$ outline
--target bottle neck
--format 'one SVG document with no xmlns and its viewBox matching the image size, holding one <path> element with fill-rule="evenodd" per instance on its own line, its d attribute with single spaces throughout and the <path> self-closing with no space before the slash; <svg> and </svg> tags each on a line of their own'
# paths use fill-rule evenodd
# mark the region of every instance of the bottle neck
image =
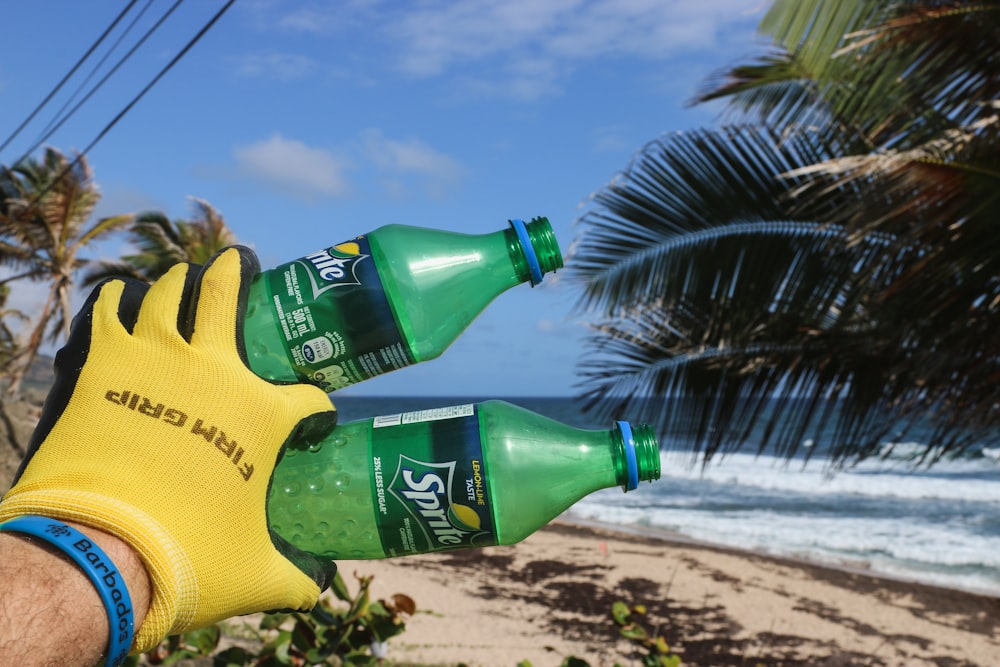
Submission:
<svg viewBox="0 0 1000 667">
<path fill-rule="evenodd" d="M 611 441 L 617 445 L 615 459 L 617 482 L 627 492 L 636 489 L 640 481 L 652 481 L 660 478 L 660 461 L 658 443 L 651 427 L 647 425 L 632 426 L 627 422 L 619 420 L 610 432 Z"/>
<path fill-rule="evenodd" d="M 563 259 L 549 221 L 544 217 L 537 217 L 526 224 L 520 219 L 510 220 L 511 228 L 504 231 L 509 255 L 521 282 L 530 282 L 533 287 L 540 283 L 545 273 L 555 271 L 563 266 Z"/>
</svg>

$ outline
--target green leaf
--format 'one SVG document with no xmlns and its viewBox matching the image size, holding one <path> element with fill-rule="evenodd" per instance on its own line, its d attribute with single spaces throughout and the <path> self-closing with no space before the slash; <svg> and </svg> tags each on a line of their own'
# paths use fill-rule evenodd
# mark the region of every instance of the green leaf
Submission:
<svg viewBox="0 0 1000 667">
<path fill-rule="evenodd" d="M 249 663 L 253 656 L 248 651 L 241 647 L 230 647 L 224 651 L 213 656 L 213 667 L 243 667 Z"/>
<path fill-rule="evenodd" d="M 274 654 L 277 660 L 282 664 L 291 664 L 292 633 L 288 631 L 281 631 L 274 643 Z"/>
<path fill-rule="evenodd" d="M 208 627 L 188 632 L 184 636 L 185 642 L 193 646 L 199 651 L 200 655 L 208 655 L 217 648 L 221 635 L 221 628 L 217 625 L 213 625 Z"/>
<path fill-rule="evenodd" d="M 349 592 L 339 570 L 338 570 L 331 584 L 330 589 L 338 599 L 347 602 L 351 602 L 353 598 Z"/>
<path fill-rule="evenodd" d="M 620 634 L 626 638 L 635 641 L 641 641 L 647 639 L 647 632 L 641 627 L 634 625 L 628 625 L 620 628 Z"/>
<path fill-rule="evenodd" d="M 316 647 L 312 647 L 303 653 L 310 664 L 321 664 L 333 653 L 332 649 L 335 647 L 326 647 L 322 648 Z"/>
<path fill-rule="evenodd" d="M 310 613 L 317 623 L 321 625 L 332 626 L 339 625 L 340 621 L 340 617 L 334 614 L 325 600 L 315 606 Z"/>
<path fill-rule="evenodd" d="M 629 621 L 630 615 L 630 610 L 628 605 L 620 600 L 613 603 L 611 613 L 615 622 L 620 625 L 624 625 Z"/>
<path fill-rule="evenodd" d="M 290 618 L 291 614 L 283 612 L 267 614 L 265 614 L 261 619 L 259 627 L 263 630 L 276 630 Z"/>
</svg>

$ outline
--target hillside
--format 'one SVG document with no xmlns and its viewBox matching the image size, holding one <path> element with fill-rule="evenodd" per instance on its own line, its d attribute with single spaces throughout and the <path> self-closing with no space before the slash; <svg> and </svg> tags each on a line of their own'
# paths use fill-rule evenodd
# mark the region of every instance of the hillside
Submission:
<svg viewBox="0 0 1000 667">
<path fill-rule="evenodd" d="M 22 385 L 21 397 L 13 398 L 0 395 L 0 455 L 0 492 L 6 492 L 19 465 L 33 430 L 41 414 L 41 407 L 54 379 L 52 357 L 39 357 L 32 366 Z"/>
</svg>

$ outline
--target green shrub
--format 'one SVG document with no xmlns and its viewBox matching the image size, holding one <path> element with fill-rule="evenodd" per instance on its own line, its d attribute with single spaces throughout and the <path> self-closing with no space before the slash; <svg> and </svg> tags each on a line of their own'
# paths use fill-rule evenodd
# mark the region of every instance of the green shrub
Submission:
<svg viewBox="0 0 1000 667">
<path fill-rule="evenodd" d="M 335 609 L 325 598 L 309 612 L 285 612 L 263 615 L 255 635 L 256 641 L 251 649 L 237 644 L 221 650 L 219 646 L 223 636 L 222 626 L 217 625 L 168 638 L 144 656 L 145 664 L 169 666 L 186 659 L 212 657 L 214 667 L 302 667 L 318 665 L 375 665 L 384 654 L 385 642 L 405 630 L 404 617 L 415 614 L 415 602 L 404 594 L 395 594 L 388 600 L 370 601 L 369 592 L 372 576 L 358 577 L 359 591 L 352 597 L 338 572 L 331 589 L 336 598 L 348 604 L 346 609 Z M 139 657 L 132 657 L 125 663 L 125 667 L 135 667 L 142 664 Z"/>
</svg>

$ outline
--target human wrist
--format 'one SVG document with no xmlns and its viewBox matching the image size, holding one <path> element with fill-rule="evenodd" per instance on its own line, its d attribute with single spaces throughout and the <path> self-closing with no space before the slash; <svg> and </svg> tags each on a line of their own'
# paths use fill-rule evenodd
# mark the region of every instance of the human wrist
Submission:
<svg viewBox="0 0 1000 667">
<path fill-rule="evenodd" d="M 72 521 L 64 521 L 69 525 L 84 533 L 93 543 L 100 547 L 114 564 L 121 575 L 131 598 L 131 605 L 134 616 L 135 631 L 137 632 L 143 621 L 149 608 L 151 596 L 151 583 L 145 566 L 139 555 L 127 542 L 108 532 Z M 110 623 L 110 619 L 105 614 L 105 621 Z"/>
<path fill-rule="evenodd" d="M 150 584 L 144 565 L 135 551 L 119 538 L 100 530 L 74 522 L 53 521 L 53 526 L 67 525 L 78 531 L 69 544 L 53 544 L 48 533 L 41 536 L 6 530 L 0 533 L 0 579 L 12 583 L 0 602 L 0 638 L 18 638 L 0 646 L 0 664 L 37 665 L 61 664 L 67 655 L 79 657 L 78 665 L 105 665 L 112 623 L 117 627 L 118 620 L 108 617 L 112 590 L 104 589 L 104 600 L 90 574 L 70 557 L 72 549 L 82 552 L 87 565 L 93 564 L 101 550 L 101 562 L 108 561 L 109 581 L 113 582 L 115 600 L 127 587 L 128 605 L 138 628 L 146 614 L 150 596 Z"/>
</svg>

